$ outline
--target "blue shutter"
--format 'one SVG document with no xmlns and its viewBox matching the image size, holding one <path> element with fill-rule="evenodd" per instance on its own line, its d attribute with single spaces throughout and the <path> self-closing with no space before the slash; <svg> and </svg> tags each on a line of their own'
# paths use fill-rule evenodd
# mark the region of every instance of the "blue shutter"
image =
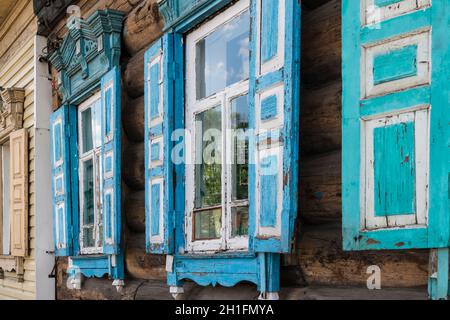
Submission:
<svg viewBox="0 0 450 320">
<path fill-rule="evenodd" d="M 74 176 L 76 175 L 78 165 L 77 154 L 76 107 L 64 105 L 52 114 L 50 120 L 51 152 L 52 178 L 52 204 L 53 210 L 54 232 L 55 256 L 69 256 L 74 254 L 74 229 L 76 229 L 77 221 L 72 221 L 72 212 L 78 212 L 77 199 L 71 199 L 73 194 L 78 195 L 77 183 L 73 183 Z"/>
<path fill-rule="evenodd" d="M 249 154 L 255 158 L 250 166 L 249 194 L 250 208 L 250 233 L 253 237 L 253 249 L 258 252 L 290 252 L 297 212 L 299 117 L 300 61 L 300 28 L 301 12 L 299 0 L 253 0 L 251 4 L 252 27 L 250 69 L 250 125 L 256 132 L 256 139 L 250 143 Z"/>
<path fill-rule="evenodd" d="M 173 212 L 174 208 L 173 199 L 173 165 L 171 159 L 172 144 L 171 137 L 173 126 L 173 94 L 174 74 L 173 49 L 173 34 L 166 34 L 149 48 L 145 54 L 144 70 L 145 82 L 145 179 L 146 183 L 145 192 L 146 224 L 146 244 L 147 252 L 161 254 L 170 254 L 173 250 Z"/>
<path fill-rule="evenodd" d="M 121 92 L 120 69 L 116 66 L 103 77 L 101 83 L 102 123 L 102 141 L 103 197 L 102 211 L 103 219 L 103 253 L 108 254 L 118 254 L 120 251 L 121 227 Z"/>
<path fill-rule="evenodd" d="M 342 148 L 343 176 L 343 245 L 346 250 L 430 248 L 445 247 L 449 245 L 449 214 L 448 181 L 450 160 L 448 150 L 450 114 L 449 107 L 450 39 L 449 35 L 450 5 L 448 1 L 384 0 L 365 0 L 361 1 L 343 0 L 343 144 Z"/>
</svg>

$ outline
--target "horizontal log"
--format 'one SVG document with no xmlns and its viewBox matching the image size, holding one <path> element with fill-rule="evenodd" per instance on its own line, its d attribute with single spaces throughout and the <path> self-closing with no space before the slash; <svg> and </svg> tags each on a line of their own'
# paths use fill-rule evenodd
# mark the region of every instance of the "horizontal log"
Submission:
<svg viewBox="0 0 450 320">
<path fill-rule="evenodd" d="M 124 207 L 127 225 L 129 229 L 135 232 L 141 232 L 141 233 L 145 232 L 145 191 L 130 191 L 125 198 Z"/>
<path fill-rule="evenodd" d="M 408 251 L 404 250 L 353 252 L 343 252 L 342 247 L 341 224 L 325 224 L 303 227 L 299 239 L 298 263 L 302 274 L 309 286 L 319 285 L 332 286 L 365 286 L 368 278 L 367 267 L 375 265 L 381 268 L 381 288 L 394 287 L 414 287 L 426 285 L 428 278 L 428 250 Z"/>
<path fill-rule="evenodd" d="M 146 48 L 154 41 L 162 35 L 163 21 L 162 17 L 160 16 L 158 7 L 157 0 L 145 0 L 133 9 L 129 14 L 124 22 L 123 41 L 125 48 L 130 55 L 133 55 L 142 49 Z"/>
<path fill-rule="evenodd" d="M 125 83 L 126 91 L 129 97 L 133 98 L 137 98 L 144 95 L 144 58 L 146 47 L 131 57 L 126 66 L 124 74 Z"/>
<path fill-rule="evenodd" d="M 124 181 L 131 189 L 136 190 L 144 190 L 145 184 L 144 157 L 144 143 L 134 143 L 127 140 L 124 145 L 123 159 L 122 170 L 123 174 L 122 175 Z"/>
<path fill-rule="evenodd" d="M 340 149 L 342 144 L 342 140 L 341 136 L 342 132 L 342 110 L 342 90 L 341 81 L 334 81 L 326 86 L 314 89 L 302 90 L 301 95 L 300 128 L 300 150 L 301 154 L 322 153 Z"/>
<path fill-rule="evenodd" d="M 305 11 L 302 17 L 302 34 L 302 59 L 301 63 L 302 67 L 301 74 L 302 83 L 309 87 L 315 87 L 320 86 L 329 81 L 341 78 L 341 48 L 342 44 L 341 37 L 341 0 L 333 0 L 311 11 Z"/>
<path fill-rule="evenodd" d="M 341 152 L 337 151 L 315 156 L 303 157 L 300 162 L 299 206 L 300 210 L 299 212 L 301 219 L 307 223 L 322 223 L 325 221 L 340 221 L 341 217 Z"/>
<path fill-rule="evenodd" d="M 125 263 L 127 274 L 136 279 L 157 280 L 164 280 L 166 276 L 165 265 L 165 255 L 154 255 L 146 253 L 145 244 L 145 235 L 142 233 L 129 233 L 127 236 L 127 241 L 125 255 Z"/>
<path fill-rule="evenodd" d="M 136 142 L 140 142 L 144 141 L 144 123 L 145 119 L 144 104 L 144 96 L 141 96 L 135 99 L 128 99 L 122 112 L 123 126 L 125 132 L 129 140 Z"/>
</svg>

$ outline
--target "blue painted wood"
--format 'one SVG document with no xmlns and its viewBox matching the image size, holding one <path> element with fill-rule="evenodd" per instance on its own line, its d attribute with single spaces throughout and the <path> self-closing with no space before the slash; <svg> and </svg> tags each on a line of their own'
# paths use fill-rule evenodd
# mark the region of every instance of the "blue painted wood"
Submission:
<svg viewBox="0 0 450 320">
<path fill-rule="evenodd" d="M 121 227 L 121 142 L 121 92 L 120 69 L 115 67 L 101 78 L 102 125 L 103 181 L 103 202 L 105 205 L 105 210 L 103 214 L 103 254 L 118 254 L 120 251 Z M 108 156 L 112 159 L 112 168 L 107 162 Z"/>
<path fill-rule="evenodd" d="M 417 52 L 418 48 L 417 45 L 410 45 L 396 50 L 377 55 L 374 58 L 374 67 L 373 72 L 374 84 L 377 85 L 418 75 L 417 74 Z"/>
<path fill-rule="evenodd" d="M 260 223 L 262 227 L 275 227 L 276 225 L 277 200 L 278 188 L 278 160 L 276 156 L 270 156 L 262 160 L 261 170 L 266 172 L 261 176 L 260 189 L 260 208 L 259 208 L 261 220 Z"/>
<path fill-rule="evenodd" d="M 279 9 L 279 0 L 262 0 L 261 3 L 261 32 L 264 36 L 261 39 L 261 61 L 264 63 L 273 59 L 277 55 L 278 51 L 278 39 L 279 35 L 278 33 Z"/>
<path fill-rule="evenodd" d="M 277 95 L 273 95 L 268 97 L 261 101 L 261 120 L 268 120 L 276 117 L 277 115 Z"/>
<path fill-rule="evenodd" d="M 375 187 L 374 191 L 375 211 L 375 216 L 387 216 L 411 214 L 416 214 L 415 205 L 416 201 L 415 192 L 415 131 L 413 122 L 408 122 L 378 128 L 374 128 L 374 171 Z"/>
<path fill-rule="evenodd" d="M 116 263 L 114 264 L 111 255 L 101 255 L 91 256 L 87 255 L 83 256 L 76 256 L 70 257 L 71 261 L 70 266 L 67 271 L 68 275 L 74 277 L 78 273 L 80 273 L 86 277 L 95 277 L 100 278 L 107 275 L 114 279 L 124 279 L 124 275 L 123 254 L 116 255 Z"/>
<path fill-rule="evenodd" d="M 56 50 L 50 55 L 49 60 L 59 73 L 61 83 L 59 87 L 59 91 L 62 97 L 63 103 L 78 104 L 87 98 L 93 89 L 98 89 L 101 77 L 115 66 L 119 66 L 121 51 L 121 39 L 122 23 L 124 15 L 122 12 L 111 10 L 97 10 L 85 20 L 81 19 L 71 20 L 75 23 L 69 26 L 70 31 L 65 36 L 60 48 Z M 76 53 L 77 42 L 80 42 L 80 54 Z M 98 48 L 98 40 L 101 35 L 102 46 Z"/>
<path fill-rule="evenodd" d="M 374 3 L 375 6 L 380 7 L 388 6 L 394 4 L 404 1 L 405 0 L 375 0 Z"/>
<path fill-rule="evenodd" d="M 52 114 L 50 118 L 51 154 L 52 178 L 52 196 L 53 218 L 54 234 L 55 256 L 70 256 L 78 246 L 74 246 L 74 235 L 72 231 L 72 214 L 73 210 L 77 210 L 76 203 L 72 204 L 71 198 L 72 192 L 77 192 L 77 189 L 73 190 L 71 182 L 72 170 L 77 168 L 77 164 L 73 161 L 77 161 L 77 157 L 73 155 L 71 146 L 75 143 L 76 148 L 76 131 L 73 133 L 70 124 L 76 116 L 76 111 L 72 106 L 64 105 Z"/>
<path fill-rule="evenodd" d="M 146 246 L 147 252 L 162 254 L 169 254 L 173 252 L 174 245 L 173 222 L 174 216 L 173 164 L 171 158 L 172 144 L 171 137 L 173 128 L 174 102 L 174 73 L 175 63 L 173 57 L 173 34 L 166 34 L 158 40 L 146 51 L 144 59 L 145 94 L 145 154 L 146 198 L 145 202 L 146 216 Z M 163 178 L 163 193 L 161 194 L 158 184 L 151 184 L 154 178 Z M 152 124 L 151 121 L 160 116 L 160 106 L 161 102 L 163 107 L 162 118 L 162 123 Z M 160 69 L 161 62 L 165 71 L 162 76 L 163 96 L 160 95 Z M 163 242 L 152 242 L 152 236 L 158 236 Z M 164 161 L 162 165 L 154 165 L 151 161 L 160 160 Z M 163 228 L 161 229 L 159 223 L 161 214 L 163 219 Z M 153 142 L 161 137 L 163 137 L 162 142 Z M 164 210 L 160 213 L 160 205 L 161 201 Z M 162 160 L 160 153 L 161 149 L 164 156 Z M 152 63 L 158 59 L 160 59 L 158 63 Z"/>
<path fill-rule="evenodd" d="M 150 222 L 151 220 L 151 236 L 156 236 L 160 234 L 159 226 L 160 224 L 160 202 L 161 196 L 160 192 L 161 188 L 160 189 L 160 184 L 156 183 L 151 186 L 151 217 Z"/>
<path fill-rule="evenodd" d="M 448 36 L 448 21 L 450 21 L 450 3 L 443 1 L 433 1 L 431 8 L 416 11 L 381 22 L 377 28 L 366 26 L 361 27 L 360 9 L 360 1 L 344 0 L 342 4 L 343 64 L 343 137 L 342 155 L 343 239 L 344 250 L 391 249 L 430 248 L 448 247 L 449 243 L 449 199 L 441 190 L 448 190 L 449 156 L 448 152 L 449 138 L 449 129 L 442 123 L 450 123 L 447 100 L 450 93 L 447 76 L 450 69 L 450 40 Z M 430 146 L 428 216 L 428 226 L 417 228 L 401 228 L 366 231 L 360 227 L 361 207 L 353 205 L 360 202 L 362 184 L 360 180 L 361 154 L 361 120 L 368 116 L 374 117 L 393 112 L 397 112 L 420 105 L 431 105 L 429 128 L 430 132 Z M 354 61 L 360 61 L 362 46 L 370 46 L 370 44 L 420 30 L 427 27 L 432 27 L 431 51 L 432 61 L 431 85 L 397 92 L 367 100 L 361 100 L 361 69 Z M 402 196 L 411 192 L 407 190 Z"/>
<path fill-rule="evenodd" d="M 441 248 L 437 249 L 436 258 L 436 274 L 432 274 L 429 279 L 428 284 L 428 288 L 429 298 L 432 300 L 447 300 L 448 296 L 450 296 L 449 291 L 449 248 Z"/>
<path fill-rule="evenodd" d="M 177 183 L 169 191 L 173 192 L 173 236 L 172 253 L 174 257 L 173 271 L 167 273 L 167 283 L 172 286 L 181 286 L 184 279 L 190 279 L 201 285 L 217 285 L 232 286 L 242 281 L 248 281 L 256 284 L 259 290 L 279 290 L 279 266 L 276 262 L 276 254 L 262 254 L 273 256 L 268 268 L 260 268 L 261 258 L 252 252 L 256 246 L 261 252 L 269 248 L 274 252 L 285 252 L 291 240 L 271 238 L 254 244 L 254 237 L 249 238 L 249 253 L 230 252 L 212 255 L 199 255 L 185 253 L 185 162 L 173 164 L 174 179 Z M 166 24 L 165 29 L 170 29 L 173 45 L 173 51 L 169 51 L 175 61 L 168 66 L 164 61 L 164 81 L 166 81 L 166 73 L 173 75 L 174 81 L 171 86 L 164 84 L 164 92 L 172 93 L 173 108 L 175 116 L 173 120 L 173 128 L 185 129 L 185 123 L 184 61 L 185 46 L 183 40 L 186 33 L 230 2 L 217 0 L 201 1 L 196 5 L 187 6 L 184 15 L 165 17 L 174 13 L 176 5 L 184 5 L 184 1 L 168 0 L 161 3 L 162 9 Z M 290 107 L 283 111 L 286 119 L 299 119 L 299 92 L 300 32 L 300 4 L 294 0 L 288 0 L 286 7 L 287 28 L 285 42 L 293 50 L 287 50 L 284 67 L 261 77 L 253 82 L 253 90 L 262 90 L 281 82 L 286 83 L 284 104 Z M 286 193 L 284 197 L 285 218 L 283 222 L 283 230 L 292 235 L 296 213 L 296 201 L 285 201 L 297 194 L 297 169 L 290 166 L 298 160 L 298 145 L 291 145 L 286 148 L 287 159 L 284 168 L 290 167 L 292 171 L 286 173 Z M 282 133 L 276 133 L 277 138 L 287 134 L 295 141 L 298 133 L 298 122 L 288 120 L 289 122 Z M 146 132 L 146 163 L 148 163 L 149 139 L 158 136 L 162 132 L 166 132 L 164 127 L 160 129 L 150 128 Z M 147 51 L 146 58 L 147 62 L 162 46 L 157 42 Z M 149 179 L 158 176 L 160 168 L 146 171 L 147 189 Z M 148 203 L 146 203 L 147 239 L 150 231 Z M 185 142 L 183 134 L 174 136 L 174 144 Z M 254 235 L 254 221 L 250 225 L 249 234 Z M 146 104 L 148 101 L 149 86 L 146 82 Z M 167 147 L 164 141 L 164 162 L 167 157 Z M 261 282 L 262 271 L 266 279 L 263 286 Z M 145 79 L 148 79 L 149 69 L 145 68 Z M 256 1 L 252 0 L 250 6 L 256 5 Z M 256 204 L 250 200 L 250 208 Z M 251 59 L 257 59 L 253 52 Z M 164 95 L 164 105 L 168 96 Z M 146 105 L 146 118 L 149 112 Z M 168 4 L 175 5 L 167 9 Z"/>
<path fill-rule="evenodd" d="M 284 39 L 283 43 L 285 48 L 284 63 L 279 69 L 262 75 L 259 74 L 260 66 L 256 64 L 260 61 L 264 62 L 264 58 L 258 59 L 257 39 L 261 39 L 261 43 L 268 42 L 279 42 L 271 38 L 273 34 L 265 32 L 263 27 L 258 34 L 257 1 L 251 1 L 252 33 L 251 38 L 249 106 L 249 128 L 256 128 L 255 108 L 260 107 L 256 105 L 256 95 L 264 90 L 283 83 L 284 97 L 283 109 L 284 121 L 280 136 L 290 138 L 283 140 L 283 173 L 283 183 L 282 202 L 277 205 L 282 207 L 281 214 L 281 235 L 276 237 L 266 236 L 257 237 L 256 215 L 261 215 L 260 209 L 255 206 L 255 195 L 257 191 L 256 180 L 256 165 L 249 164 L 249 189 L 256 192 L 249 192 L 249 233 L 253 236 L 251 242 L 253 249 L 258 252 L 270 252 L 277 253 L 290 251 L 292 243 L 295 222 L 297 214 L 297 205 L 298 193 L 297 189 L 298 163 L 298 135 L 300 107 L 299 103 L 300 57 L 300 33 L 301 9 L 298 1 L 287 0 L 283 11 L 277 9 L 278 15 L 269 17 L 274 21 L 269 23 L 277 23 L 282 18 L 285 22 Z M 249 154 L 254 157 L 257 153 L 259 139 L 254 139 L 249 146 Z M 263 2 L 263 6 L 276 6 L 277 1 Z M 260 180 L 265 182 L 266 178 L 259 176 Z M 278 30 L 277 37 L 284 34 Z M 262 17 L 262 24 L 268 17 Z M 285 16 L 280 16 L 281 12 L 285 12 Z M 264 190 L 265 193 L 274 191 Z M 264 218 L 258 221 L 263 222 Z"/>
</svg>

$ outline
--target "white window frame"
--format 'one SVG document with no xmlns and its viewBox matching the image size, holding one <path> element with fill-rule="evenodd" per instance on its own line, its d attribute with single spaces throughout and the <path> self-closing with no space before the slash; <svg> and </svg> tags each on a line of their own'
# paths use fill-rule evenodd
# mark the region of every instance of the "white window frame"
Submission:
<svg viewBox="0 0 450 320">
<path fill-rule="evenodd" d="M 96 139 L 94 126 L 92 124 L 92 129 L 93 149 L 87 152 L 83 153 L 82 128 L 82 112 L 92 107 L 97 101 L 101 100 L 101 92 L 99 91 L 81 104 L 78 106 L 78 136 L 79 168 L 79 198 L 80 202 L 79 219 L 80 223 L 79 238 L 80 250 L 81 254 L 94 254 L 103 253 L 102 240 L 103 236 L 100 232 L 103 223 L 102 210 L 102 184 L 103 180 L 102 163 L 102 146 L 95 148 L 94 142 Z M 94 174 L 94 233 L 95 247 L 85 247 L 83 241 L 84 229 L 83 214 L 84 200 L 83 183 L 84 179 L 83 172 L 83 163 L 90 160 L 93 160 Z M 91 115 L 93 121 L 94 118 L 94 113 L 92 110 Z M 100 134 L 102 136 L 102 129 Z"/>
<path fill-rule="evenodd" d="M 249 0 L 241 0 L 225 11 L 187 35 L 186 40 L 186 129 L 191 133 L 192 141 L 195 141 L 195 119 L 196 115 L 220 105 L 222 109 L 222 160 L 222 201 L 221 205 L 210 209 L 221 207 L 222 211 L 221 238 L 208 240 L 193 240 L 193 224 L 195 193 L 195 143 L 188 150 L 187 157 L 194 161 L 186 161 L 186 212 L 185 216 L 186 248 L 188 252 L 203 253 L 208 253 L 222 251 L 248 251 L 249 235 L 231 238 L 231 207 L 248 206 L 248 199 L 232 202 L 231 176 L 231 159 L 232 141 L 225 133 L 230 132 L 231 124 L 231 101 L 249 93 L 249 79 L 245 79 L 201 100 L 197 100 L 196 79 L 196 67 L 194 62 L 196 55 L 196 44 L 223 25 L 229 22 L 237 16 L 249 10 Z"/>
</svg>

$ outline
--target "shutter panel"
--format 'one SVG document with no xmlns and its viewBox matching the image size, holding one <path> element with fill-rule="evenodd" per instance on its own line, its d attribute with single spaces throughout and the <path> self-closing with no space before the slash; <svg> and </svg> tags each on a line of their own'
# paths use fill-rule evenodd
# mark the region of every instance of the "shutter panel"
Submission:
<svg viewBox="0 0 450 320">
<path fill-rule="evenodd" d="M 343 236 L 344 248 L 348 250 L 424 248 L 431 247 L 447 247 L 449 240 L 449 220 L 448 177 L 449 173 L 448 140 L 449 135 L 446 126 L 450 121 L 448 99 L 450 92 L 448 81 L 450 69 L 450 39 L 448 35 L 450 16 L 450 6 L 449 1 L 411 0 L 389 1 L 365 0 L 361 1 L 343 0 L 343 7 L 343 218 Z"/>
<path fill-rule="evenodd" d="M 120 250 L 121 228 L 121 92 L 120 69 L 115 67 L 103 77 L 101 83 L 102 123 L 102 150 L 103 184 L 103 202 L 102 206 L 103 224 L 103 253 L 108 254 L 118 254 Z"/>
<path fill-rule="evenodd" d="M 74 254 L 73 249 L 73 235 L 72 212 L 78 212 L 77 202 L 78 192 L 78 181 L 72 183 L 73 174 L 77 172 L 78 164 L 76 146 L 77 141 L 76 120 L 76 108 L 68 105 L 64 105 L 51 115 L 50 121 L 51 151 L 52 179 L 52 204 L 53 210 L 54 232 L 55 256 L 69 256 Z M 73 158 L 71 162 L 71 154 Z"/>
<path fill-rule="evenodd" d="M 26 129 L 21 129 L 15 131 L 10 134 L 10 186 L 11 234 L 11 255 L 23 257 L 27 255 L 28 243 L 28 133 Z"/>
<path fill-rule="evenodd" d="M 250 67 L 250 125 L 255 131 L 256 139 L 250 143 L 249 154 L 253 158 L 254 164 L 250 165 L 249 195 L 250 207 L 250 234 L 253 234 L 253 246 L 256 252 L 290 252 L 295 220 L 297 213 L 297 195 L 299 120 L 300 28 L 301 12 L 299 0 L 253 0 L 251 4 L 252 29 Z"/>
<path fill-rule="evenodd" d="M 173 87 L 174 83 L 173 40 L 173 34 L 166 34 L 152 45 L 145 54 L 144 72 L 145 76 L 145 176 L 146 185 L 145 190 L 146 224 L 146 247 L 148 252 L 159 254 L 170 254 L 173 250 L 173 212 L 174 208 L 173 199 L 173 165 L 171 159 L 171 153 L 172 149 L 171 136 L 173 128 Z"/>
</svg>

